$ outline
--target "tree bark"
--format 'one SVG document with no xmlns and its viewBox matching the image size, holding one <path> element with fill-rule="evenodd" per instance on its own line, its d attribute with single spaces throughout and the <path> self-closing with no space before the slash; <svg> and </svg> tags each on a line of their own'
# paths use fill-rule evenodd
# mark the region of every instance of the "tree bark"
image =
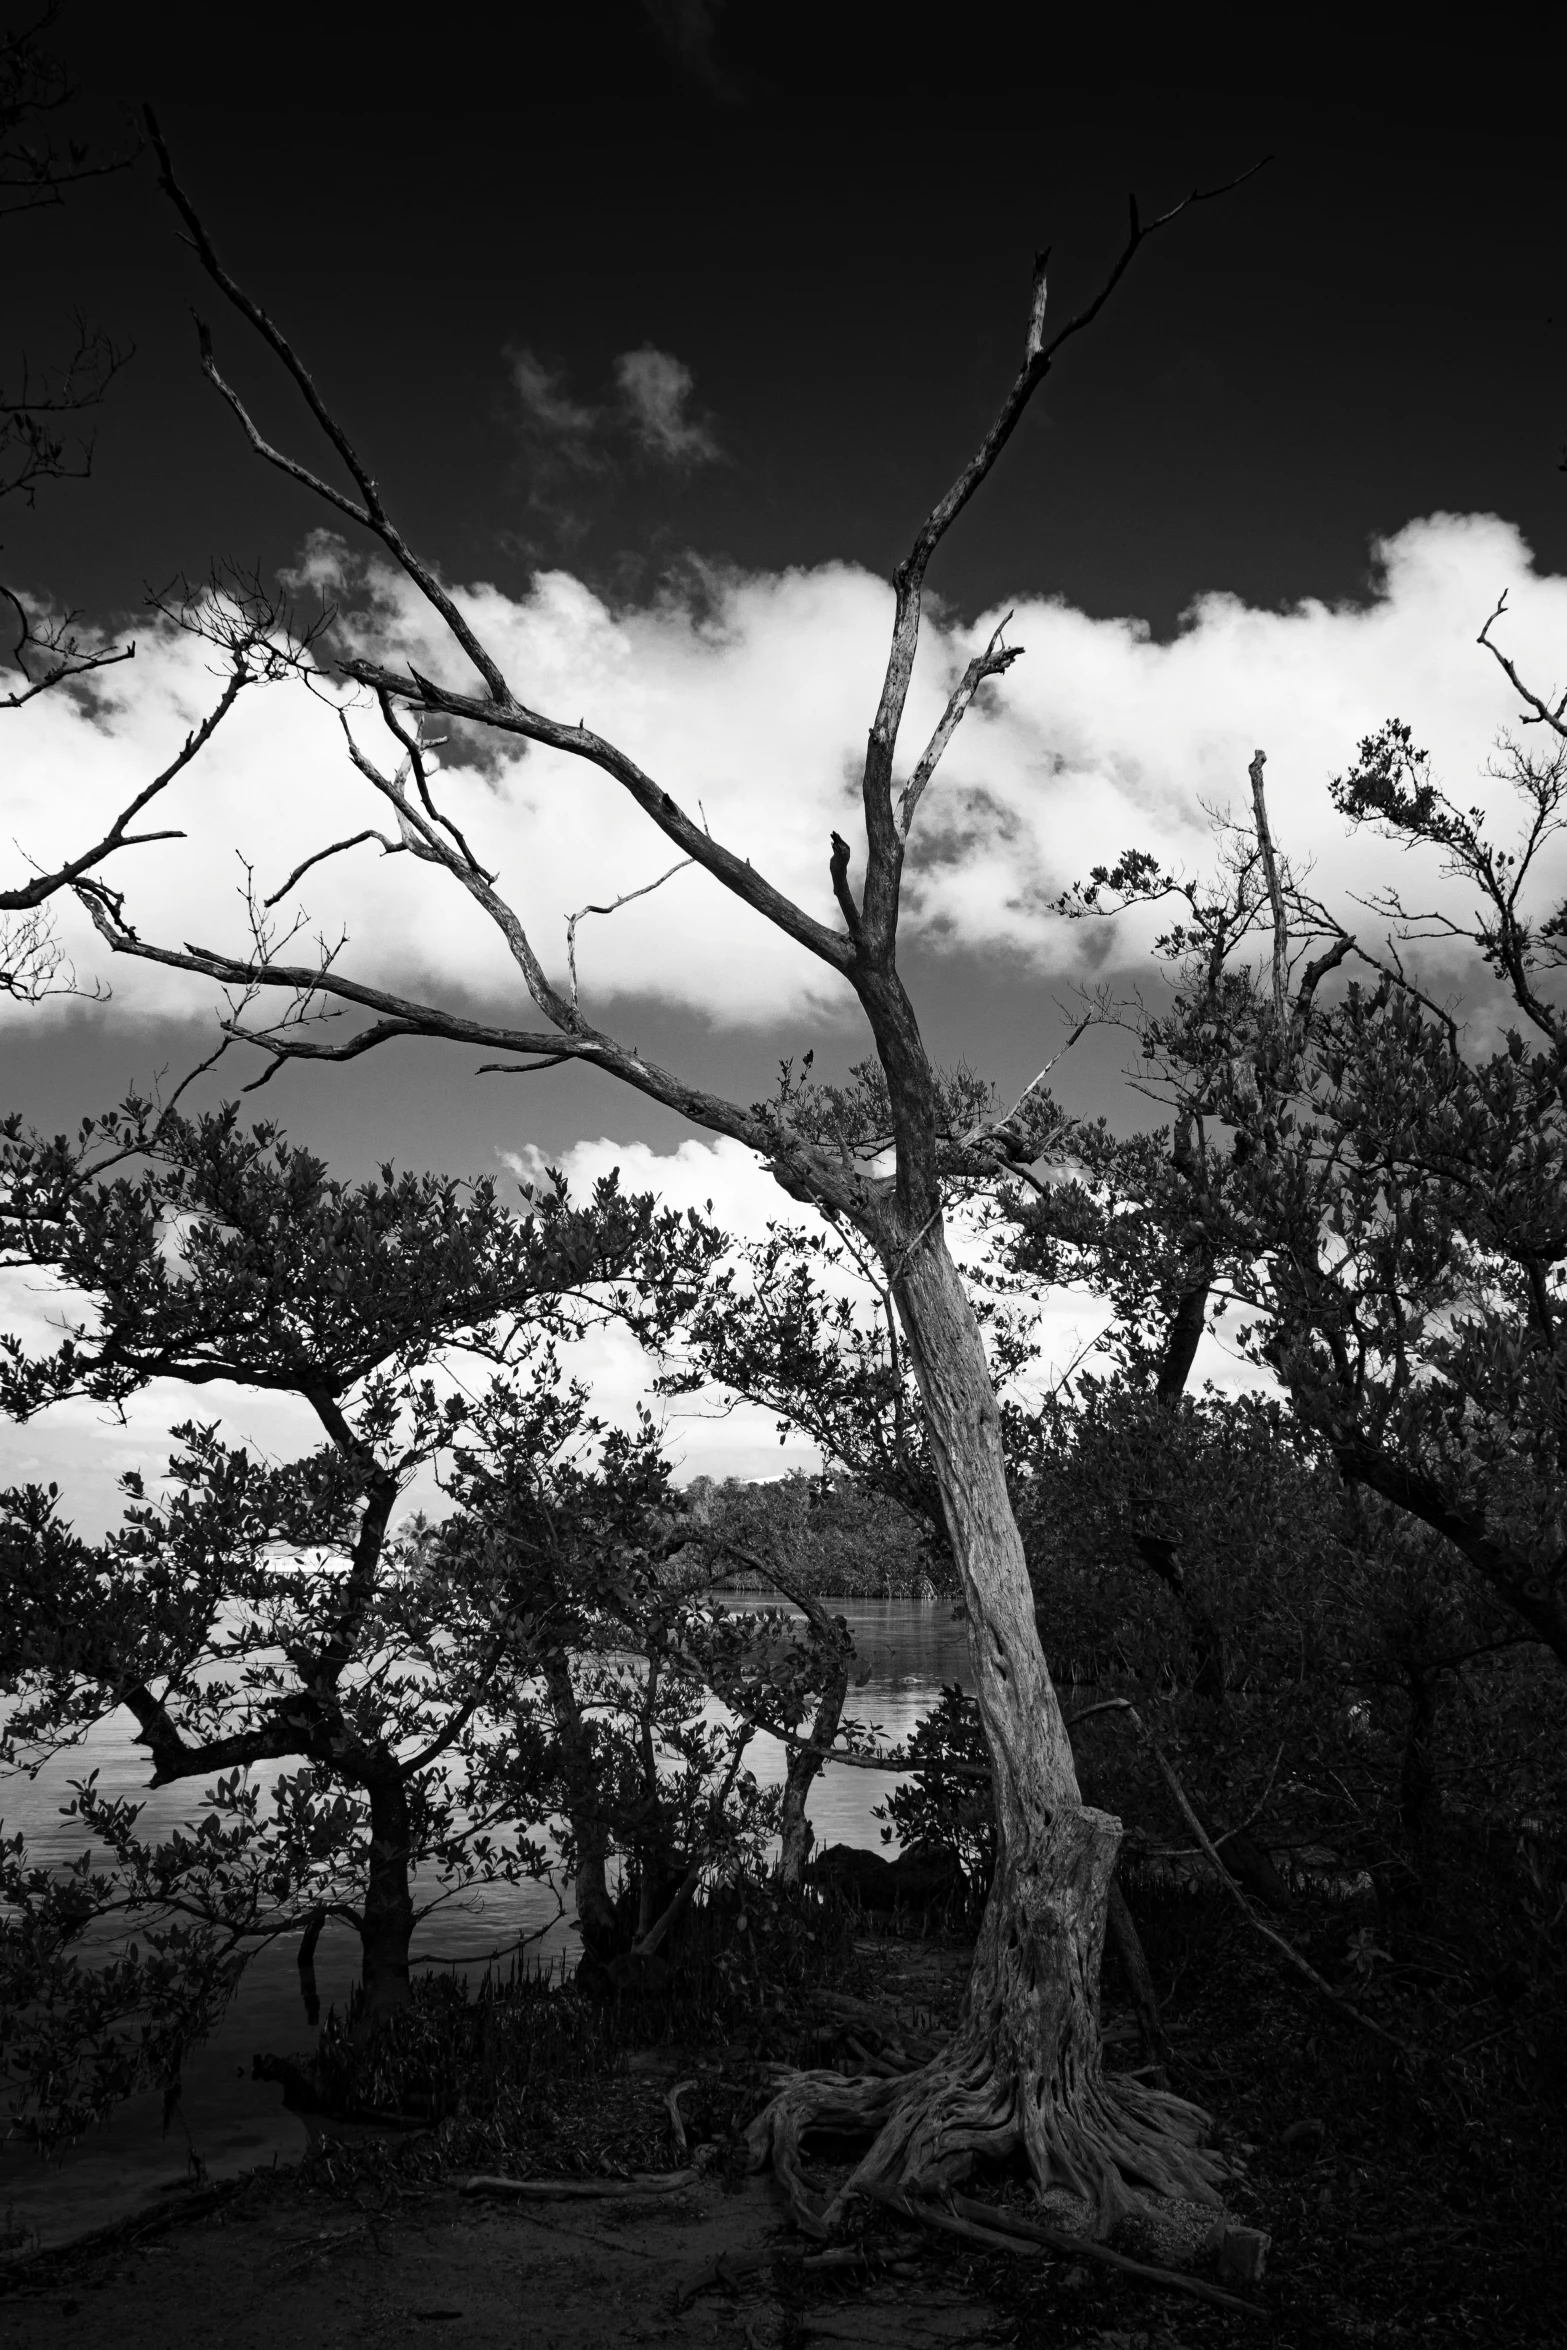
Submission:
<svg viewBox="0 0 1567 2350">
<path fill-rule="evenodd" d="M 805 1811 L 809 1791 L 822 1766 L 822 1754 L 797 1748 L 790 1750 L 782 1795 L 780 1874 L 785 1885 L 801 1884 L 812 1840 L 812 1830 Z M 807 1738 L 810 1747 L 828 1748 L 835 1738 L 847 1694 L 849 1674 L 846 1658 L 829 1686 L 821 1694 Z"/>
<path fill-rule="evenodd" d="M 371 1830 L 368 1876 L 361 1923 L 363 2020 L 367 2022 L 408 2005 L 411 1996 L 409 1954 L 414 1918 L 410 1878 L 411 1826 L 407 1782 L 394 1756 L 380 1757 L 366 1776 Z"/>
<path fill-rule="evenodd" d="M 572 1680 L 567 1653 L 554 1649 L 545 1655 L 544 1675 L 560 1748 L 567 1795 L 567 1810 L 576 1856 L 573 1892 L 579 1926 L 586 1946 L 600 1957 L 614 1947 L 615 1915 L 607 1886 L 608 1834 L 596 1790 L 592 1744 Z"/>
<path fill-rule="evenodd" d="M 1183 1396 L 1205 1325 L 1205 1311 L 1211 1283 L 1206 1279 L 1182 1295 L 1170 1322 L 1156 1383 L 1156 1401 L 1164 1408 L 1173 1409 Z"/>
<path fill-rule="evenodd" d="M 963 2009 L 952 2044 L 910 2082 L 848 2084 L 807 2074 L 776 2099 L 751 2143 L 783 2175 L 804 2225 L 829 2233 L 854 2193 L 936 2186 L 981 2157 L 1024 2153 L 1040 2191 L 1063 2190 L 1084 2204 L 1083 2222 L 1107 2230 L 1145 2191 L 1218 2203 L 1219 2162 L 1197 2148 L 1206 2118 L 1192 2105 L 1136 2083 L 1107 2080 L 1101 2068 L 1099 1983 L 1109 1890 L 1121 1833 L 1118 1820 L 1083 1803 L 1067 1731 L 1036 1632 L 1033 1594 L 1007 1488 L 998 1405 L 979 1328 L 936 1214 L 895 1265 L 894 1292 L 919 1379 L 951 1546 L 961 1579 L 978 1704 L 992 1760 L 997 1820 L 997 1859 Z M 871 2150 L 830 2203 L 820 2209 L 798 2172 L 799 2143 L 815 2118 L 844 2127 L 853 2116 L 881 2126 Z"/>
</svg>

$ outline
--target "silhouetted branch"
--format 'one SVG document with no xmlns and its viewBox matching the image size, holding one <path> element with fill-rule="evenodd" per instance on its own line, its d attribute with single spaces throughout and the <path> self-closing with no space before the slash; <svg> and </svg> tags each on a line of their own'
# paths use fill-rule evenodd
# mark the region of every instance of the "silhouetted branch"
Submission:
<svg viewBox="0 0 1567 2350">
<path fill-rule="evenodd" d="M 1550 704 L 1524 682 L 1512 660 L 1493 641 L 1489 631 L 1508 608 L 1505 590 L 1475 641 L 1490 653 L 1528 708 L 1521 716 L 1521 723 L 1528 725 L 1543 723 L 1564 740 L 1567 740 L 1567 690 L 1563 691 L 1554 704 Z"/>
</svg>

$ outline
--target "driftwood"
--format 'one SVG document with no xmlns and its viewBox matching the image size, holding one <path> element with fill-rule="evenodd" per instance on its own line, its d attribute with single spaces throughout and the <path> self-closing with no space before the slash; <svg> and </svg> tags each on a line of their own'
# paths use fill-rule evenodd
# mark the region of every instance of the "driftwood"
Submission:
<svg viewBox="0 0 1567 2350">
<path fill-rule="evenodd" d="M 595 2200 L 625 2200 L 681 2191 L 696 2185 L 700 2175 L 693 2167 L 666 2173 L 633 2175 L 629 2178 L 580 2178 L 520 2179 L 497 2175 L 475 2174 L 465 2182 L 460 2192 L 468 2196 L 485 2194 L 539 2201 Z"/>
<path fill-rule="evenodd" d="M 990 2205 L 954 2192 L 949 2195 L 950 2210 L 914 2197 L 878 2194 L 875 2200 L 912 2221 L 1024 2255 L 1046 2251 L 1108 2267 L 1142 2282 L 1174 2290 L 1216 2306 L 1256 2317 L 1268 2317 L 1268 2309 L 1183 2272 L 1138 2261 L 1103 2244 L 999 2206 Z"/>
<path fill-rule="evenodd" d="M 251 2173 L 204 2188 L 170 2194 L 155 2209 L 129 2217 L 55 2245 L 38 2246 L 30 2252 L 0 2260 L 0 2297 L 12 2291 L 35 2292 L 58 2281 L 76 2281 L 83 2260 L 139 2244 L 190 2220 L 210 2215 L 245 2193 L 251 2183 Z"/>
</svg>

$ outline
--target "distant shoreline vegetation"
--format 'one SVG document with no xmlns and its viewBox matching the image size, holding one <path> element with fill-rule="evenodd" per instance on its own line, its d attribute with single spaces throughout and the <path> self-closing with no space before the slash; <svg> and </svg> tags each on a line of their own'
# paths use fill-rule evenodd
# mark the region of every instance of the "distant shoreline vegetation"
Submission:
<svg viewBox="0 0 1567 2350">
<path fill-rule="evenodd" d="M 684 1494 L 690 1514 L 719 1544 L 732 1540 L 741 1557 L 715 1557 L 704 1587 L 722 1595 L 779 1595 L 779 1586 L 767 1569 L 772 1561 L 786 1581 L 817 1598 L 937 1600 L 956 1597 L 958 1585 L 950 1558 L 913 1514 L 841 1472 L 815 1476 L 796 1471 L 771 1481 L 695 1479 Z"/>
</svg>

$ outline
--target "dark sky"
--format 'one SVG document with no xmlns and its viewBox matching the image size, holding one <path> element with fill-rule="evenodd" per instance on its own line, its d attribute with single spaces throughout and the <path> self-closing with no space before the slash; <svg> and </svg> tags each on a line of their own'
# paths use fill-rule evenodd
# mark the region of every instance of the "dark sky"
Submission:
<svg viewBox="0 0 1567 2350">
<path fill-rule="evenodd" d="M 940 558 L 933 586 L 963 611 L 1015 594 L 1057 593 L 1092 614 L 1138 613 L 1167 636 L 1195 594 L 1220 587 L 1264 606 L 1363 593 L 1371 536 L 1438 509 L 1499 512 L 1519 524 L 1543 568 L 1567 570 L 1564 178 L 1559 110 L 1499 53 L 1411 57 L 1315 12 L 1290 56 L 1117 22 L 1104 42 L 1061 37 L 1055 11 L 956 10 L 915 20 L 905 8 L 580 4 L 370 23 L 360 10 L 255 26 L 240 48 L 216 10 L 66 8 L 56 35 L 103 137 L 124 98 L 154 99 L 184 178 L 241 278 L 284 322 L 373 464 L 405 531 L 454 577 L 520 589 L 538 563 L 564 563 L 617 597 L 649 595 L 688 552 L 762 568 L 845 557 L 885 573 L 984 423 L 1017 359 L 1033 248 L 1052 244 L 1057 316 L 1092 288 L 1119 241 L 1129 187 L 1152 209 L 1272 155 L 1260 177 L 1169 230 L 1142 257 L 1112 311 L 1067 363 Z M 286 561 L 320 513 L 251 461 L 197 370 L 188 305 L 211 306 L 144 167 L 6 230 L 6 339 L 45 352 L 73 306 L 138 347 L 102 416 L 94 478 L 7 519 L 7 566 L 96 614 L 132 609 L 145 584 L 225 554 Z M 527 344 L 585 401 L 602 396 L 614 354 L 645 342 L 684 360 L 725 457 L 681 482 L 633 463 L 539 480 L 507 394 L 507 349 Z M 290 1074 L 268 1098 L 301 1132 L 346 1155 L 488 1161 L 497 1113 L 462 1056 L 425 1046 L 340 1074 Z M 52 1123 L 190 1045 L 178 1031 L 124 1039 L 103 1014 L 59 1028 L 8 1027 L 7 1100 Z M 926 989 L 932 1043 L 1022 1078 L 1055 1024 L 1048 991 L 1008 973 L 944 971 Z M 806 1038 L 705 1035 L 697 1021 L 649 1012 L 638 1040 L 749 1098 Z M 594 1078 L 535 1079 L 525 1123 L 547 1147 L 584 1131 L 665 1135 L 670 1123 Z M 234 322 L 216 317 L 221 351 L 280 437 L 308 444 L 298 407 Z"/>
</svg>

